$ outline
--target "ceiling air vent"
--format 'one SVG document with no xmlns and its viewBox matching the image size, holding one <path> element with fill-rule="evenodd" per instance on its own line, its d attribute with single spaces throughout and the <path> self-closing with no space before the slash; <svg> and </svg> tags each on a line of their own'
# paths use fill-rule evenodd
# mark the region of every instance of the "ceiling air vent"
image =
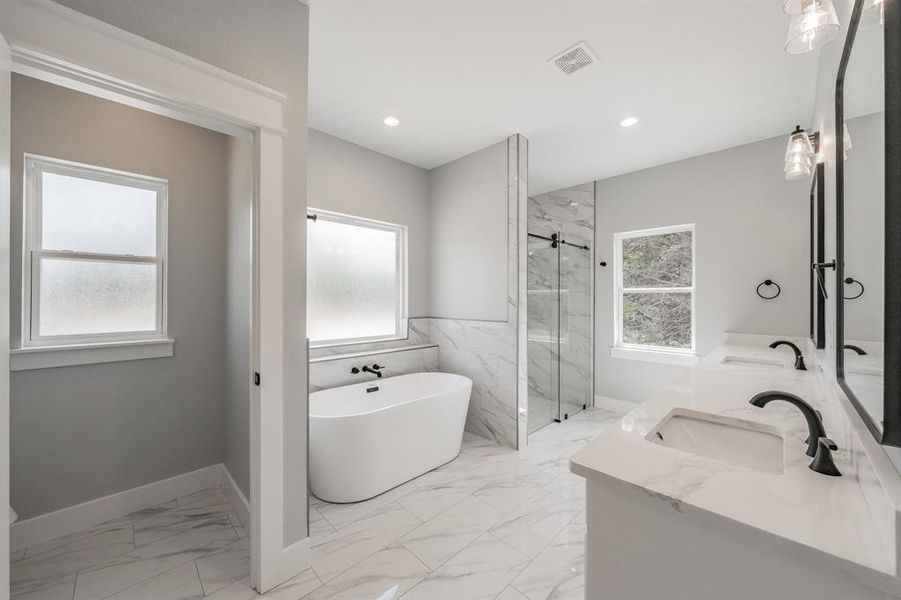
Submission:
<svg viewBox="0 0 901 600">
<path fill-rule="evenodd" d="M 560 54 L 550 59 L 565 75 L 569 75 L 598 61 L 584 42 L 579 43 Z"/>
</svg>

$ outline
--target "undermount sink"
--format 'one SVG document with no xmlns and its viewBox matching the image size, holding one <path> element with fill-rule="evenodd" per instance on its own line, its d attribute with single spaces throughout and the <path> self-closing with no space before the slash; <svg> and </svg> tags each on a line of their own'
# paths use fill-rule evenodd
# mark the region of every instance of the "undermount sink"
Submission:
<svg viewBox="0 0 901 600">
<path fill-rule="evenodd" d="M 734 356 L 725 356 L 721 362 L 726 365 L 757 369 L 781 369 L 785 368 L 785 363 L 781 361 L 772 359 L 748 357 Z"/>
<path fill-rule="evenodd" d="M 678 450 L 765 473 L 783 475 L 783 439 L 776 429 L 759 423 L 728 417 L 724 417 L 687 409 L 676 409 L 664 418 L 646 437 L 648 441 Z"/>
</svg>

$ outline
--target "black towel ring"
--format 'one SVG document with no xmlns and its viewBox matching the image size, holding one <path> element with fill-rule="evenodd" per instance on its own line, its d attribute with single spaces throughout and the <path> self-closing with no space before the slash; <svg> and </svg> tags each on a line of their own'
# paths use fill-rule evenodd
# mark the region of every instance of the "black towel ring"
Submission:
<svg viewBox="0 0 901 600">
<path fill-rule="evenodd" d="M 767 279 L 758 285 L 756 291 L 758 296 L 765 300 L 769 300 L 773 299 L 777 297 L 781 294 L 781 288 L 778 283 L 774 282 L 773 280 Z M 775 294 L 771 296 L 764 296 L 761 292 L 761 287 L 765 285 L 768 286 L 775 286 L 776 290 Z"/>
<path fill-rule="evenodd" d="M 859 281 L 851 277 L 847 277 L 844 281 L 844 283 L 849 285 L 853 284 L 857 284 L 860 288 L 859 294 L 852 296 L 843 296 L 843 299 L 847 300 L 851 300 L 859 298 L 864 294 L 865 289 L 863 284 Z"/>
</svg>

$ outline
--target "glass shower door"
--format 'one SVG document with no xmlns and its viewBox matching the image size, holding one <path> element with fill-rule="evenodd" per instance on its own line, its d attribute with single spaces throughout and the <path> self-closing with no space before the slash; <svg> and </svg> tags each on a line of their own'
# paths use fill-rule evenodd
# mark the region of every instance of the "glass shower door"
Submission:
<svg viewBox="0 0 901 600">
<path fill-rule="evenodd" d="M 570 244 L 560 244 L 559 279 L 559 352 L 558 371 L 560 415 L 562 419 L 569 418 L 591 404 L 592 382 L 592 318 L 593 310 L 591 292 L 592 263 L 590 249 Z"/>
<path fill-rule="evenodd" d="M 559 405 L 559 381 L 560 377 L 559 348 L 559 253 L 549 240 L 528 236 L 528 298 L 527 307 L 528 339 L 527 343 L 528 369 L 528 433 L 530 434 L 560 418 Z"/>
</svg>

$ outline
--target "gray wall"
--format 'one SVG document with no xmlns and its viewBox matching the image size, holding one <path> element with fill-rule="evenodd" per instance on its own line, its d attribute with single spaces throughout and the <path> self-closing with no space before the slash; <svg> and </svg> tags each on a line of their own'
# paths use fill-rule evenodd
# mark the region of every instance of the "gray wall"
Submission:
<svg viewBox="0 0 901 600">
<path fill-rule="evenodd" d="M 409 282 L 409 316 L 413 318 L 429 315 L 429 258 L 428 171 L 310 128 L 309 133 L 309 161 L 308 204 L 314 207 L 408 226 Z"/>
<path fill-rule="evenodd" d="M 161 2 L 157 0 L 130 0 L 126 2 L 111 2 L 107 0 L 57 0 L 61 4 L 284 93 L 288 96 L 286 115 L 288 133 L 286 139 L 285 282 L 286 330 L 284 383 L 287 401 L 285 417 L 286 463 L 286 544 L 302 539 L 307 531 L 306 445 L 307 399 L 306 363 L 305 282 L 306 242 L 305 228 L 306 198 L 306 144 L 309 7 L 298 0 L 230 0 L 226 2 Z"/>
<path fill-rule="evenodd" d="M 786 137 L 779 137 L 597 182 L 596 260 L 607 260 L 610 266 L 596 270 L 596 394 L 638 403 L 681 373 L 685 368 L 650 362 L 611 358 L 609 348 L 613 343 L 613 233 L 687 223 L 696 223 L 696 342 L 698 354 L 704 355 L 720 344 L 723 331 L 806 336 L 808 330 L 809 180 L 785 182 L 783 168 Z M 754 293 L 758 283 L 770 277 L 782 286 L 782 295 L 776 300 L 764 301 Z"/>
<path fill-rule="evenodd" d="M 224 408 L 225 428 L 224 463 L 244 495 L 249 499 L 250 421 L 249 402 L 251 377 L 250 361 L 251 341 L 250 337 L 252 284 L 252 250 L 253 146 L 251 141 L 229 138 L 228 200 L 227 223 L 226 282 L 225 296 L 226 310 L 225 337 L 225 404 Z"/>
<path fill-rule="evenodd" d="M 884 133 L 885 112 L 880 112 L 846 121 L 853 146 L 848 152 L 848 159 L 845 164 L 845 276 L 857 278 L 866 288 L 861 298 L 847 301 L 845 305 L 845 336 L 848 341 L 884 341 L 885 253 L 885 137 Z M 854 296 L 860 292 L 859 287 L 854 284 L 844 286 L 844 295 Z"/>
<path fill-rule="evenodd" d="M 459 319 L 507 321 L 507 279 L 508 259 L 507 220 L 507 142 L 503 141 L 432 170 L 430 174 L 430 283 L 429 294 L 432 317 Z"/>
<path fill-rule="evenodd" d="M 169 321 L 169 333 L 176 341 L 174 357 L 158 359 L 14 372 L 11 377 L 11 503 L 23 519 L 220 462 L 223 443 L 223 364 L 224 356 L 226 216 L 228 138 L 223 135 L 15 74 L 12 89 L 12 185 L 11 328 L 19 332 L 21 300 L 22 196 L 23 153 L 27 152 L 169 179 Z"/>
</svg>

